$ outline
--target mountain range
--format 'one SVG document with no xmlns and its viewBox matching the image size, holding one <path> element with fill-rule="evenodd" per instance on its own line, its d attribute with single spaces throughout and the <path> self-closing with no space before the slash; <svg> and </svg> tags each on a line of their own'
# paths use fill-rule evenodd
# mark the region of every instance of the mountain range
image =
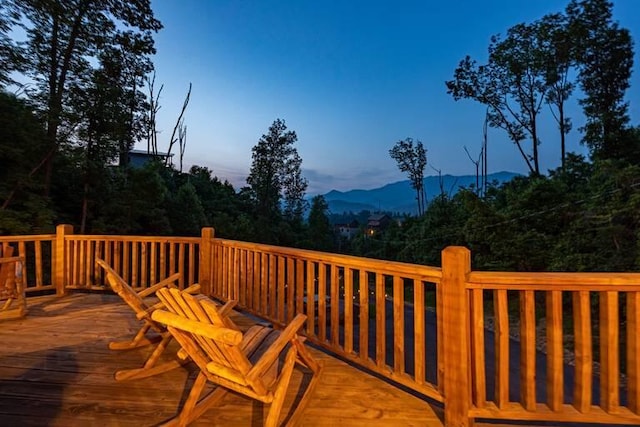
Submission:
<svg viewBox="0 0 640 427">
<path fill-rule="evenodd" d="M 342 191 L 333 190 L 323 195 L 329 207 L 330 213 L 359 212 L 363 210 L 376 211 L 385 211 L 401 213 L 415 214 L 417 210 L 416 193 L 408 180 L 387 184 L 378 188 L 367 190 L 356 189 L 342 192 Z M 461 188 L 476 184 L 476 175 L 470 175 L 456 176 L 451 175 L 429 176 L 424 178 L 424 187 L 428 201 L 443 192 L 451 196 Z M 509 181 L 520 174 L 503 171 L 487 175 L 487 181 L 490 183 L 494 182 L 501 183 Z"/>
</svg>

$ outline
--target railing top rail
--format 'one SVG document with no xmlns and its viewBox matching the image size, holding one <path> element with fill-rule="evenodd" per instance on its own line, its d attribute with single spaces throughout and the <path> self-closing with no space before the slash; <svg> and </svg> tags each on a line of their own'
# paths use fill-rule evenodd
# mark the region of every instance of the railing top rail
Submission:
<svg viewBox="0 0 640 427">
<path fill-rule="evenodd" d="M 497 289 L 520 290 L 551 290 L 574 291 L 640 291 L 640 273 L 598 272 L 487 272 L 475 271 L 468 274 L 467 287 L 471 289 Z"/>
<path fill-rule="evenodd" d="M 101 240 L 118 241 L 141 242 L 164 242 L 187 243 L 198 243 L 202 240 L 198 237 L 184 237 L 162 236 L 163 237 L 155 236 L 144 236 L 122 235 L 78 235 L 73 234 L 69 235 L 65 235 L 65 240 L 77 241 L 88 240 Z"/>
<path fill-rule="evenodd" d="M 442 277 L 442 270 L 438 267 L 367 258 L 302 249 L 283 247 L 264 244 L 246 242 L 230 240 L 226 239 L 214 238 L 215 242 L 223 246 L 263 252 L 267 252 L 272 254 L 290 256 L 300 258 L 305 260 L 337 264 L 353 268 L 360 268 L 364 270 L 373 271 L 383 273 L 403 274 L 413 277 L 417 276 L 429 281 L 439 282 Z"/>
<path fill-rule="evenodd" d="M 16 242 L 37 241 L 43 241 L 54 240 L 57 236 L 54 234 L 45 234 L 41 235 L 30 235 L 0 236 L 0 242 Z"/>
</svg>

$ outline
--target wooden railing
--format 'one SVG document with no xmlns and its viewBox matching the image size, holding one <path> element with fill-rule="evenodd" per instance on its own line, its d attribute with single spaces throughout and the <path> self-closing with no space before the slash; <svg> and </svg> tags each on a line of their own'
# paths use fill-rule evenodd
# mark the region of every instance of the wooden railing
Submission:
<svg viewBox="0 0 640 427">
<path fill-rule="evenodd" d="M 212 239 L 211 264 L 211 295 L 224 299 L 236 299 L 242 308 L 280 326 L 286 324 L 298 313 L 307 314 L 306 334 L 309 340 L 347 359 L 439 401 L 443 399 L 437 376 L 442 373 L 442 357 L 436 357 L 438 350 L 436 336 L 427 336 L 427 331 L 441 333 L 439 326 L 428 329 L 425 322 L 436 323 L 437 288 L 441 280 L 441 272 L 438 268 L 257 244 L 217 239 Z"/>
<path fill-rule="evenodd" d="M 55 253 L 54 246 L 56 238 L 55 234 L 49 235 L 0 236 L 0 244 L 8 244 L 14 247 L 14 255 L 20 257 L 23 261 L 23 271 L 22 269 L 23 280 L 26 285 L 25 292 L 32 294 L 38 291 L 52 291 L 56 289 L 54 278 Z"/>
<path fill-rule="evenodd" d="M 102 289 L 106 286 L 104 272 L 96 266 L 95 258 L 103 259 L 136 290 L 147 288 L 177 272 L 181 273 L 178 285 L 182 289 L 198 281 L 199 263 L 199 238 L 118 236 L 72 235 L 66 231 L 64 238 L 64 277 L 65 289 Z"/>
<path fill-rule="evenodd" d="M 39 291 L 54 291 L 60 295 L 71 289 L 88 289 L 103 290 L 106 286 L 102 270 L 96 267 L 95 258 L 103 258 L 137 290 L 148 287 L 177 272 L 182 273 L 179 283 L 181 288 L 198 282 L 200 238 L 139 236 L 74 235 L 72 227 L 68 225 L 60 225 L 53 235 L 0 236 L 0 243 L 8 244 L 18 250 L 13 253 L 25 260 L 23 275 L 27 294 Z"/>
<path fill-rule="evenodd" d="M 305 313 L 313 322 L 307 322 L 307 335 L 312 342 L 377 373 L 444 403 L 446 425 L 469 425 L 474 418 L 568 422 L 595 422 L 609 424 L 640 424 L 640 295 L 640 273 L 512 273 L 472 271 L 469 250 L 451 246 L 443 251 L 442 269 L 217 239 L 212 239 L 213 248 L 210 255 L 211 294 L 222 299 L 237 299 L 242 307 L 276 324 L 284 324 L 297 312 Z M 427 291 L 435 296 L 436 339 L 425 339 L 425 321 L 429 316 Z M 437 355 L 437 374 L 429 382 L 427 353 Z M 573 354 L 574 363 L 565 363 L 565 354 Z M 597 312 L 596 321 L 592 321 L 593 306 Z M 407 312 L 414 328 L 407 326 Z M 620 389 L 620 378 L 624 378 L 626 386 Z M 391 321 L 387 320 L 386 310 L 391 310 Z M 372 311 L 375 320 L 367 321 Z M 488 378 L 488 369 L 495 373 Z"/>
<path fill-rule="evenodd" d="M 640 424 L 640 273 L 511 273 L 471 272 L 467 281 L 471 313 L 471 370 L 473 379 L 471 417 L 508 419 Z M 515 380 L 509 371 L 511 345 L 509 331 L 511 322 L 516 324 L 519 337 L 519 382 Z M 487 317 L 493 318 L 495 325 L 495 361 L 484 360 L 486 330 L 484 326 Z M 491 362 L 496 368 L 492 398 L 487 397 L 486 367 Z M 536 352 L 536 341 L 542 341 L 547 350 L 544 355 Z M 515 301 L 517 305 L 515 316 L 510 316 L 509 303 Z M 563 361 L 566 352 L 573 358 L 572 366 L 567 366 Z M 515 393 L 510 393 L 510 385 L 518 382 L 519 386 Z M 545 319 L 544 328 L 540 328 L 540 319 Z M 594 375 L 594 368 L 599 368 L 599 375 Z M 621 387 L 621 378 L 626 382 L 626 387 Z M 485 308 L 493 308 L 488 314 Z"/>
<path fill-rule="evenodd" d="M 444 404 L 445 424 L 466 426 L 478 418 L 640 425 L 640 273 L 516 273 L 472 271 L 469 250 L 453 246 L 442 251 L 442 268 L 392 262 L 214 238 L 213 229 L 205 228 L 199 238 L 73 235 L 71 226 L 59 226 L 55 235 L 0 237 L 0 241 L 12 244 L 26 261 L 27 291 L 55 289 L 60 295 L 70 289 L 104 289 L 101 273 L 95 269 L 95 257 L 102 257 L 136 288 L 144 288 L 175 272 L 182 272 L 182 287 L 199 281 L 204 293 L 224 300 L 237 299 L 239 307 L 280 327 L 299 313 L 307 314 L 306 334 L 310 342 Z M 572 355 L 573 362 L 565 361 L 565 355 Z"/>
</svg>

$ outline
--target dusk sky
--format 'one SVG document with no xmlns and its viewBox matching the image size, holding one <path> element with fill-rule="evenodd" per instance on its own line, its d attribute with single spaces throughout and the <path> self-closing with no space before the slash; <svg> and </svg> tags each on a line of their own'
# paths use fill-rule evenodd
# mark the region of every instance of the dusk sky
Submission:
<svg viewBox="0 0 640 427">
<path fill-rule="evenodd" d="M 446 92 L 445 81 L 451 79 L 458 62 L 468 54 L 480 62 L 486 61 L 489 37 L 522 22 L 531 22 L 548 13 L 561 12 L 569 0 L 401 1 L 324 1 L 152 0 L 152 8 L 165 27 L 156 37 L 156 86 L 164 84 L 158 118 L 159 150 L 164 152 L 190 82 L 194 85 L 185 120 L 188 130 L 184 170 L 195 164 L 208 167 L 222 180 L 229 180 L 237 190 L 244 185 L 251 163 L 251 150 L 275 119 L 281 117 L 298 136 L 297 149 L 303 160 L 303 174 L 309 181 L 308 195 L 324 193 L 330 190 L 368 189 L 406 179 L 387 152 L 399 140 L 409 137 L 423 141 L 428 157 L 427 175 L 435 174 L 434 168 L 445 174 L 475 174 L 475 167 L 463 149 L 465 145 L 475 157 L 480 151 L 485 108 L 471 100 L 454 101 Z M 640 124 L 639 64 L 640 13 L 638 0 L 614 0 L 614 19 L 630 30 L 635 43 L 634 71 L 628 96 L 632 125 Z M 489 172 L 506 171 L 526 173 L 526 167 L 516 148 L 501 130 L 489 130 Z M 542 118 L 541 170 L 545 171 L 559 166 L 559 141 L 554 121 L 545 106 Z M 578 130 L 584 120 L 575 95 L 570 109 L 574 124 L 567 150 L 585 153 Z"/>
</svg>

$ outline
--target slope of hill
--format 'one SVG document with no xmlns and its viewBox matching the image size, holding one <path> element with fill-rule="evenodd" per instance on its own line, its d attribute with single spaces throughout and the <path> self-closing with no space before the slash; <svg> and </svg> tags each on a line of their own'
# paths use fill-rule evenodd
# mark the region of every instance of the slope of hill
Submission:
<svg viewBox="0 0 640 427">
<path fill-rule="evenodd" d="M 411 187 L 409 179 L 385 185 L 376 189 L 366 190 L 357 189 L 344 192 L 333 190 L 325 194 L 324 197 L 332 213 L 353 212 L 358 212 L 362 210 L 379 211 L 379 210 L 403 213 L 416 214 L 415 190 Z M 426 192 L 427 200 L 430 200 L 444 191 L 446 194 L 453 195 L 462 187 L 467 187 L 476 183 L 476 175 L 470 175 L 458 176 L 444 175 L 442 177 L 430 176 L 424 178 L 424 187 Z M 494 182 L 503 183 L 520 174 L 502 171 L 488 175 L 488 182 Z"/>
</svg>

